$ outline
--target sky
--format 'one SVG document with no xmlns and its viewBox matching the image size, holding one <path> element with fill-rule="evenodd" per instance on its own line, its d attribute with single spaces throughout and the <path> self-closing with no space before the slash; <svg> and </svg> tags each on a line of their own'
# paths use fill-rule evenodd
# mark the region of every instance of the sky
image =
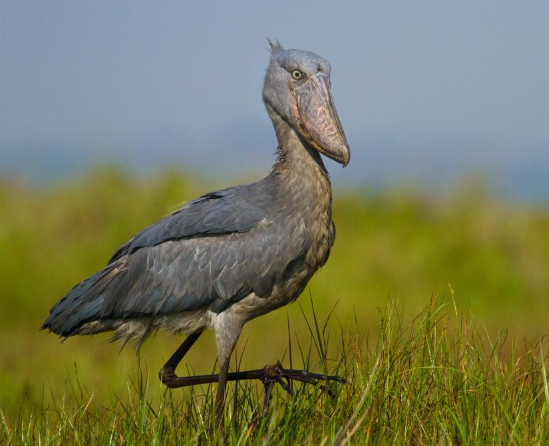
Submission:
<svg viewBox="0 0 549 446">
<path fill-rule="evenodd" d="M 326 1 L 322 0 L 211 2 L 116 0 L 1 1 L 0 6 L 0 175 L 20 175 L 40 180 L 74 176 L 101 163 L 117 162 L 143 172 L 169 165 L 220 177 L 244 174 L 259 179 L 273 164 L 276 139 L 261 99 L 261 86 L 269 58 L 265 38 L 278 38 L 286 47 L 311 50 L 331 61 L 333 97 L 352 151 L 351 164 L 345 169 L 330 161 L 326 162 L 336 185 L 353 184 L 381 187 L 416 182 L 433 189 L 449 186 L 468 175 L 483 174 L 509 198 L 549 201 L 549 2 L 532 0 L 523 2 L 503 0 Z"/>
</svg>

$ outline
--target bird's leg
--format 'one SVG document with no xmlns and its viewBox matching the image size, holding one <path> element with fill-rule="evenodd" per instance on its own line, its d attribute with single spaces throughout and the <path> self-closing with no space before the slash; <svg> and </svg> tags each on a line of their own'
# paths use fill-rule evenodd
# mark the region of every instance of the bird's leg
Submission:
<svg viewBox="0 0 549 446">
<path fill-rule="evenodd" d="M 347 380 L 336 375 L 324 375 L 302 370 L 285 369 L 281 367 L 280 362 L 273 366 L 267 366 L 261 369 L 238 372 L 227 373 L 226 377 L 226 381 L 248 380 L 254 379 L 263 380 L 267 376 L 271 376 L 271 379 L 282 386 L 291 396 L 293 392 L 287 383 L 285 383 L 282 379 L 298 381 L 308 384 L 316 385 L 323 381 L 336 381 L 342 383 L 348 384 Z M 173 378 L 167 380 L 163 380 L 164 384 L 171 388 L 185 387 L 194 385 L 214 383 L 220 381 L 220 374 L 190 376 L 188 377 L 177 377 L 174 372 Z M 327 391 L 330 396 L 334 396 L 333 392 L 321 385 L 320 388 Z"/>
<path fill-rule="evenodd" d="M 283 377 L 288 381 L 292 380 L 315 385 L 323 381 L 336 381 L 345 384 L 350 384 L 346 379 L 336 375 L 323 375 L 305 370 L 295 370 L 283 368 L 279 362 L 274 365 L 268 365 L 261 369 L 251 370 L 243 372 L 238 372 L 228 373 L 228 360 L 224 367 L 220 367 L 221 379 L 219 374 L 212 375 L 177 376 L 174 369 L 201 334 L 197 333 L 189 336 L 160 370 L 160 380 L 169 388 L 174 389 L 181 387 L 195 386 L 199 384 L 208 384 L 217 382 L 226 384 L 229 381 L 240 381 L 250 379 L 258 379 L 265 384 L 265 380 L 271 380 L 281 385 L 283 389 L 293 396 L 293 392 L 289 385 L 282 380 Z M 321 385 L 320 388 L 328 391 L 329 396 L 334 396 L 333 392 Z M 225 392 L 221 393 L 218 392 L 218 400 L 225 396 Z M 195 339 L 190 339 L 192 335 Z M 268 399 L 266 406 L 270 401 Z"/>
<path fill-rule="evenodd" d="M 178 377 L 174 371 L 188 351 L 200 336 L 202 332 L 190 334 L 158 373 L 160 378 L 168 388 L 176 388 L 219 382 L 216 398 L 216 427 L 220 427 L 222 422 L 227 382 L 229 381 L 259 379 L 265 386 L 265 394 L 263 408 L 256 421 L 260 422 L 267 412 L 272 398 L 272 391 L 277 382 L 288 394 L 293 395 L 293 391 L 288 383 L 292 380 L 298 381 L 308 384 L 317 385 L 324 381 L 336 381 L 342 383 L 349 383 L 344 378 L 334 375 L 324 375 L 302 370 L 284 369 L 279 361 L 274 365 L 268 365 L 261 369 L 238 372 L 228 373 L 230 353 L 225 357 L 220 357 L 220 374 Z M 333 397 L 335 393 L 321 384 L 319 387 Z"/>
<path fill-rule="evenodd" d="M 220 360 L 220 373 L 215 375 L 204 375 L 180 377 L 174 372 L 185 355 L 203 332 L 191 333 L 159 371 L 159 379 L 169 388 L 177 388 L 209 383 L 218 382 L 215 411 L 216 409 L 216 428 L 220 427 L 222 422 L 225 397 L 230 357 Z"/>
<path fill-rule="evenodd" d="M 220 361 L 218 388 L 217 387 L 216 404 L 215 410 L 216 412 L 216 421 L 215 425 L 217 429 L 223 426 L 221 426 L 223 415 L 225 399 L 229 365 L 229 358 L 226 358 Z"/>
<path fill-rule="evenodd" d="M 197 332 L 189 335 L 175 352 L 164 365 L 159 372 L 159 379 L 168 387 L 181 387 L 185 386 L 184 381 L 194 377 L 178 377 L 175 372 L 177 367 L 185 355 L 203 332 Z M 187 386 L 196 384 L 190 380 Z M 177 382 L 179 385 L 172 385 Z"/>
</svg>

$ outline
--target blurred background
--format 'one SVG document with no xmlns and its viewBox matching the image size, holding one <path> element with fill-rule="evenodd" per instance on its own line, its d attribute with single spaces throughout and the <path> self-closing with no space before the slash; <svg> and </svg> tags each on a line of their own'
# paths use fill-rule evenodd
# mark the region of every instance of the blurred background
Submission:
<svg viewBox="0 0 549 446">
<path fill-rule="evenodd" d="M 476 323 L 494 337 L 508 329 L 512 340 L 537 339 L 549 331 L 547 304 L 549 297 L 549 4 L 543 1 L 369 2 L 288 1 L 223 3 L 166 1 L 157 3 L 127 0 L 115 2 L 30 1 L 0 3 L 0 387 L 0 405 L 7 412 L 42 403 L 43 395 L 59 394 L 76 365 L 81 380 L 101 398 L 111 389 L 123 389 L 128 375 L 136 374 L 136 356 L 129 347 L 121 353 L 105 337 L 72 339 L 61 345 L 55 336 L 37 331 L 51 306 L 76 283 L 102 267 L 118 245 L 187 200 L 212 190 L 264 177 L 273 163 L 276 140 L 261 100 L 263 74 L 269 59 L 265 37 L 277 38 L 286 46 L 314 51 L 331 61 L 334 99 L 353 153 L 346 170 L 327 160 L 333 180 L 337 239 L 331 259 L 297 303 L 249 324 L 242 338 L 243 366 L 256 368 L 285 355 L 289 330 L 302 338 L 308 333 L 300 308 L 310 317 L 310 294 L 321 320 L 334 308 L 333 329 L 376 334 L 377 308 L 396 298 L 410 319 L 435 295 L 454 298 L 459 311 L 470 312 Z M 155 372 L 180 342 L 161 333 L 142 348 L 142 362 L 152 371 L 153 387 L 160 392 Z M 214 366 L 213 338 L 210 334 L 198 342 L 186 364 L 205 374 Z"/>
</svg>

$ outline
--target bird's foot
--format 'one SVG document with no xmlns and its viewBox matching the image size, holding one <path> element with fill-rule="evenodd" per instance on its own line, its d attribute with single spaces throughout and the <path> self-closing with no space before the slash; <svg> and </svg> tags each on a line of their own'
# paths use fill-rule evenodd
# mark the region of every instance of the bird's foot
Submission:
<svg viewBox="0 0 549 446">
<path fill-rule="evenodd" d="M 259 379 L 263 384 L 265 388 L 265 397 L 263 407 L 261 412 L 256 419 L 255 423 L 259 424 L 268 411 L 272 396 L 272 392 L 275 384 L 280 384 L 285 391 L 290 395 L 294 394 L 293 390 L 290 385 L 291 381 L 299 381 L 307 384 L 318 385 L 321 390 L 327 392 L 331 397 L 335 397 L 334 391 L 326 386 L 327 382 L 332 381 L 348 384 L 347 380 L 336 375 L 325 375 L 314 373 L 304 370 L 284 369 L 279 361 L 275 364 L 266 366 L 262 369 L 229 373 L 225 374 L 225 380 L 229 381 Z M 169 388 L 177 388 L 219 382 L 220 378 L 220 374 L 208 375 L 203 375 L 180 377 L 175 373 L 175 368 L 168 364 L 160 370 L 159 375 L 161 381 Z M 220 424 L 222 409 L 218 409 L 219 411 L 216 416 L 217 424 Z M 223 407 L 222 403 L 218 402 L 216 407 Z"/>
<path fill-rule="evenodd" d="M 160 381 L 168 387 L 170 387 L 170 383 L 177 379 L 178 377 L 175 372 L 175 370 L 171 368 L 164 367 L 160 369 L 159 373 L 159 377 Z"/>
<path fill-rule="evenodd" d="M 294 393 L 290 385 L 292 380 L 314 385 L 318 385 L 321 381 L 335 381 L 346 384 L 350 383 L 345 379 L 336 375 L 325 375 L 314 373 L 304 370 L 284 369 L 278 360 L 275 365 L 268 365 L 263 368 L 263 373 L 260 379 L 264 385 L 265 389 L 265 395 L 263 407 L 261 412 L 255 420 L 256 424 L 259 424 L 267 413 L 272 397 L 272 391 L 277 382 L 292 397 Z M 319 386 L 322 391 L 326 391 L 333 399 L 336 396 L 334 391 L 321 383 Z"/>
</svg>

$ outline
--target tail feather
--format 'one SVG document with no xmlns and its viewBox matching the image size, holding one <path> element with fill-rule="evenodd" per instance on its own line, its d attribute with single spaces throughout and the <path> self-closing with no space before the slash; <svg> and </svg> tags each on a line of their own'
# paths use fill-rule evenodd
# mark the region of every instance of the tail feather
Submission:
<svg viewBox="0 0 549 446">
<path fill-rule="evenodd" d="M 112 264 L 75 286 L 59 301 L 53 306 L 48 317 L 40 329 L 47 329 L 63 337 L 69 337 L 77 333 L 84 324 L 109 317 L 104 313 L 104 302 L 117 287 L 116 285 L 123 279 L 126 273 L 125 262 L 121 260 Z"/>
</svg>

